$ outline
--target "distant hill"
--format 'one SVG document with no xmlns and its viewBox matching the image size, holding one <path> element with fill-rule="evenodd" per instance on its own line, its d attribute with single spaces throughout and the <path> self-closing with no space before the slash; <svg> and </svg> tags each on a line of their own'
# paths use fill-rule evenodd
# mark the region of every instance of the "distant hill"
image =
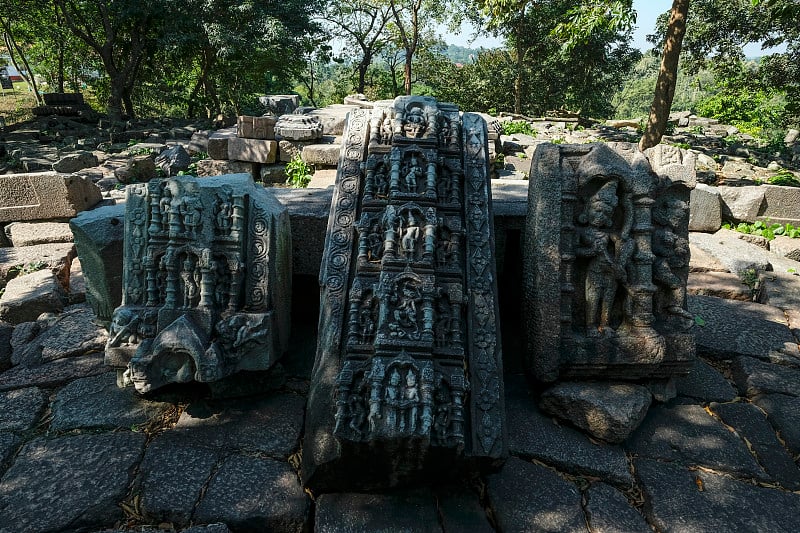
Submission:
<svg viewBox="0 0 800 533">
<path fill-rule="evenodd" d="M 450 59 L 454 63 L 460 63 L 464 64 L 472 61 L 469 55 L 477 56 L 481 49 L 468 48 L 450 44 L 444 51 L 444 55 Z"/>
</svg>

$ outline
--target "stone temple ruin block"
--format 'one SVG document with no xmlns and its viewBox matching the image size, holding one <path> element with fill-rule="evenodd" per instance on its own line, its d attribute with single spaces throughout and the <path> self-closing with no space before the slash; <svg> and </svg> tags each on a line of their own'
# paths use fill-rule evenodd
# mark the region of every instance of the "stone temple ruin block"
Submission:
<svg viewBox="0 0 800 533">
<path fill-rule="evenodd" d="M 303 482 L 316 490 L 393 486 L 423 476 L 443 475 L 471 466 L 496 464 L 506 453 L 503 394 L 486 125 L 484 119 L 428 97 L 401 97 L 370 109 L 352 110 L 348 121 L 333 198 L 320 277 L 322 290 L 318 347 L 307 412 L 303 464 Z"/>
<path fill-rule="evenodd" d="M 291 244 L 288 212 L 267 189 L 256 186 L 247 173 L 204 178 L 180 177 L 129 186 L 126 201 L 122 305 L 114 311 L 105 355 L 106 363 L 117 368 L 127 368 L 123 377 L 143 393 L 173 382 L 212 382 L 242 370 L 266 370 L 282 355 L 288 343 L 291 291 Z"/>
<path fill-rule="evenodd" d="M 284 115 L 279 118 L 275 126 L 275 133 L 283 139 L 291 141 L 310 141 L 320 139 L 323 134 L 323 126 L 317 118 L 304 115 Z"/>
<path fill-rule="evenodd" d="M 89 178 L 52 172 L 42 172 L 4 175 L 0 177 L 0 222 L 74 217 L 78 213 L 95 205 L 102 199 L 100 190 Z"/>
<path fill-rule="evenodd" d="M 674 147 L 658 146 L 647 153 L 651 161 L 632 144 L 624 143 L 538 146 L 532 164 L 525 235 L 524 282 L 528 366 L 537 379 L 549 382 L 560 378 L 659 379 L 687 373 L 694 358 L 693 316 L 686 311 L 686 286 L 689 268 L 688 220 L 689 194 L 695 183 L 693 156 Z"/>
</svg>

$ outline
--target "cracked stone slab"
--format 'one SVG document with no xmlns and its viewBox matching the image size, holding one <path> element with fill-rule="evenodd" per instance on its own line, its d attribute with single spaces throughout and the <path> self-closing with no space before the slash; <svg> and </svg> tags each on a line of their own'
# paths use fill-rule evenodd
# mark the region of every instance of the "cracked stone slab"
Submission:
<svg viewBox="0 0 800 533">
<path fill-rule="evenodd" d="M 170 522 L 180 525 L 188 524 L 199 498 L 219 459 L 219 453 L 202 447 L 193 446 L 191 440 L 175 435 L 168 431 L 155 439 L 148 447 L 140 467 L 141 479 L 141 507 L 144 516 L 154 522 Z"/>
<path fill-rule="evenodd" d="M 30 429 L 38 419 L 47 401 L 46 393 L 35 387 L 0 392 L 0 431 L 24 431 Z"/>
<path fill-rule="evenodd" d="M 756 486 L 727 477 L 704 471 L 690 471 L 679 465 L 642 459 L 635 461 L 636 473 L 641 483 L 648 502 L 645 508 L 650 522 L 662 533 L 711 532 L 731 531 L 736 532 L 790 532 L 800 530 L 800 495 L 788 492 Z"/>
<path fill-rule="evenodd" d="M 722 358 L 728 359 L 740 355 L 762 358 L 768 358 L 771 351 L 779 350 L 797 350 L 797 342 L 789 330 L 786 316 L 782 310 L 768 305 L 728 300 L 706 296 L 688 296 L 688 311 L 704 320 L 704 325 L 692 328 L 696 338 L 698 354 L 717 359 Z"/>
<path fill-rule="evenodd" d="M 114 433 L 69 436 L 52 439 L 39 438 L 25 445 L 0 482 L 0 514 L 4 519 L 0 524 L 0 532 L 76 530 L 82 528 L 110 526 L 124 515 L 118 504 L 126 495 L 134 467 L 141 455 L 146 436 L 125 432 Z"/>
<path fill-rule="evenodd" d="M 111 371 L 104 364 L 104 357 L 101 353 L 78 357 L 60 359 L 40 366 L 30 367 L 18 366 L 0 374 L 0 391 L 23 388 L 33 386 L 46 387 L 52 387 L 60 385 L 78 378 L 100 374 Z"/>
<path fill-rule="evenodd" d="M 713 403 L 709 406 L 715 414 L 721 418 L 724 423 L 732 427 L 744 438 L 749 442 L 764 470 L 783 486 L 793 490 L 800 489 L 800 470 L 778 439 L 775 431 L 768 421 L 763 412 L 754 405 L 747 403 Z"/>
<path fill-rule="evenodd" d="M 68 222 L 38 222 L 34 223 L 20 222 L 13 222 L 5 227 L 5 232 L 14 247 L 18 247 L 42 244 L 63 243 L 73 242 L 74 238 Z"/>
<path fill-rule="evenodd" d="M 190 436 L 196 445 L 221 450 L 255 451 L 265 453 L 278 457 L 287 457 L 297 448 L 302 425 L 305 402 L 302 397 L 292 394 L 275 394 L 263 399 L 255 400 L 251 398 L 225 402 L 200 402 L 190 405 L 181 416 L 173 431 Z"/>
<path fill-rule="evenodd" d="M 609 485 L 601 482 L 592 484 L 588 491 L 586 507 L 587 520 L 592 533 L 651 533 L 652 530 L 644 518 L 628 501 L 623 494 Z"/>
<path fill-rule="evenodd" d="M 556 424 L 554 420 L 540 413 L 533 399 L 528 396 L 527 388 L 523 380 L 517 377 L 507 376 L 506 383 L 506 409 L 509 449 L 511 454 L 537 459 L 569 473 L 601 477 L 616 485 L 628 486 L 634 483 L 624 451 L 621 447 L 601 444 L 594 444 L 582 433 L 572 428 Z"/>
<path fill-rule="evenodd" d="M 759 479 L 767 478 L 763 471 L 740 438 L 712 416 L 700 405 L 675 405 L 673 406 L 659 406 L 651 410 L 644 422 L 629 439 L 626 447 L 628 451 L 641 457 L 659 459 L 707 467 L 722 471 Z"/>
<path fill-rule="evenodd" d="M 793 396 L 789 396 L 782 394 L 767 394 L 756 398 L 752 401 L 767 413 L 768 420 L 794 456 L 800 455 L 800 398 Z"/>
<path fill-rule="evenodd" d="M 161 415 L 171 406 L 165 403 L 149 401 L 136 394 L 132 387 L 119 388 L 116 383 L 116 373 L 108 372 L 100 375 L 74 380 L 58 392 L 52 406 L 52 417 L 51 430 L 64 430 L 99 427 L 106 428 L 130 428 L 141 425 L 153 418 Z"/>
<path fill-rule="evenodd" d="M 63 288 L 53 272 L 49 268 L 14 278 L 6 284 L 5 291 L 0 298 L 0 319 L 4 320 L 13 324 L 36 320 L 42 313 L 59 312 L 63 310 L 66 294 Z"/>
<path fill-rule="evenodd" d="M 694 363 L 688 375 L 684 377 L 680 377 L 675 379 L 677 393 L 681 396 L 692 398 L 705 402 L 729 402 L 736 398 L 738 392 L 719 371 L 698 357 Z"/>
<path fill-rule="evenodd" d="M 34 338 L 20 346 L 16 346 L 12 355 L 12 361 L 16 364 L 28 366 L 41 364 L 64 358 L 79 356 L 91 351 L 102 351 L 107 340 L 107 331 L 95 323 L 95 317 L 89 306 L 81 305 L 62 314 L 48 325 L 42 325 L 42 321 L 38 321 L 40 332 Z"/>
<path fill-rule="evenodd" d="M 419 490 L 399 491 L 387 494 L 336 493 L 323 495 L 318 499 L 315 517 L 315 533 L 368 533 L 376 531 L 400 531 L 412 533 L 441 533 L 442 529 L 439 524 L 434 497 L 428 488 Z"/>
<path fill-rule="evenodd" d="M 800 370 L 782 365 L 769 363 L 750 357 L 736 357 L 731 366 L 731 373 L 741 394 L 751 397 L 763 394 L 779 393 L 794 396 L 800 396 Z"/>
<path fill-rule="evenodd" d="M 56 270 L 60 272 L 65 271 L 69 265 L 69 258 L 76 256 L 73 243 L 58 243 L 56 244 L 44 244 L 21 247 L 0 248 L 0 286 L 4 285 L 11 278 L 14 271 L 36 263 L 44 263 L 45 268 Z"/>
<path fill-rule="evenodd" d="M 740 277 L 729 272 L 690 272 L 687 284 L 687 294 L 694 295 L 711 296 L 725 299 L 745 301 L 753 301 L 754 291 L 751 287 L 744 283 Z"/>
<path fill-rule="evenodd" d="M 203 498 L 200 502 L 193 518 L 198 522 L 223 522 L 235 530 L 251 530 L 293 532 L 300 533 L 303 529 L 309 514 L 309 501 L 299 482 L 296 472 L 285 462 L 238 455 L 233 455 L 224 462 L 211 480 Z"/>
<path fill-rule="evenodd" d="M 585 519 L 581 504 L 581 495 L 576 486 L 566 481 L 553 471 L 541 466 L 511 456 L 500 472 L 488 477 L 488 493 L 499 530 L 505 533 L 527 533 L 533 531 L 546 531 L 566 533 L 586 533 Z"/>
<path fill-rule="evenodd" d="M 717 259 L 731 272 L 740 276 L 749 270 L 762 271 L 772 270 L 771 260 L 772 256 L 768 251 L 756 245 L 744 241 L 737 236 L 736 231 L 722 229 L 713 234 L 709 234 L 693 232 L 689 236 L 691 243 Z"/>
</svg>

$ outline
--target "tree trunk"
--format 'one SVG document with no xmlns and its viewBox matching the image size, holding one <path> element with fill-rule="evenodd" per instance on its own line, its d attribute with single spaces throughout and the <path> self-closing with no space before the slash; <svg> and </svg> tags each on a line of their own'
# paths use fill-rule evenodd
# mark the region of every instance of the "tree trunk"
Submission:
<svg viewBox="0 0 800 533">
<path fill-rule="evenodd" d="M 406 95 L 411 95 L 412 75 L 412 64 L 413 52 L 410 52 L 407 47 L 406 52 L 404 67 L 404 90 Z"/>
<path fill-rule="evenodd" d="M 686 29 L 686 22 L 689 6 L 689 0 L 674 0 L 672 6 L 665 44 L 653 101 L 644 133 L 639 142 L 639 149 L 643 151 L 660 143 L 662 137 L 665 132 L 675 91 L 679 58 Z"/>
<path fill-rule="evenodd" d="M 28 64 L 26 57 L 14 40 L 10 32 L 10 25 L 5 21 L 2 22 L 5 29 L 4 39 L 12 64 L 29 87 L 33 92 L 38 106 L 43 104 L 43 100 L 39 92 L 33 75 Z M 25 68 L 21 70 L 16 58 L 19 54 Z"/>
</svg>

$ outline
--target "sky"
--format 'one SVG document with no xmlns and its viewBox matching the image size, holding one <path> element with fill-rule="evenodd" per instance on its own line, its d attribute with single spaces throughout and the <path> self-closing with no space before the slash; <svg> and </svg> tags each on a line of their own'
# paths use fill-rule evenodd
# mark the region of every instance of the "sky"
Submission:
<svg viewBox="0 0 800 533">
<path fill-rule="evenodd" d="M 643 51 L 651 50 L 652 45 L 646 41 L 646 35 L 654 33 L 655 23 L 660 14 L 670 10 L 673 0 L 633 0 L 633 7 L 637 13 L 637 22 L 633 37 L 633 46 Z M 443 31 L 445 39 L 448 43 L 471 48 L 491 48 L 501 46 L 502 40 L 489 36 L 481 36 L 470 42 L 470 38 L 475 29 L 468 25 L 463 25 L 461 34 L 449 34 Z M 746 57 L 754 57 L 765 55 L 768 51 L 762 51 L 759 44 L 751 44 L 744 47 Z M 785 47 L 773 50 L 776 51 L 783 51 Z"/>
</svg>

